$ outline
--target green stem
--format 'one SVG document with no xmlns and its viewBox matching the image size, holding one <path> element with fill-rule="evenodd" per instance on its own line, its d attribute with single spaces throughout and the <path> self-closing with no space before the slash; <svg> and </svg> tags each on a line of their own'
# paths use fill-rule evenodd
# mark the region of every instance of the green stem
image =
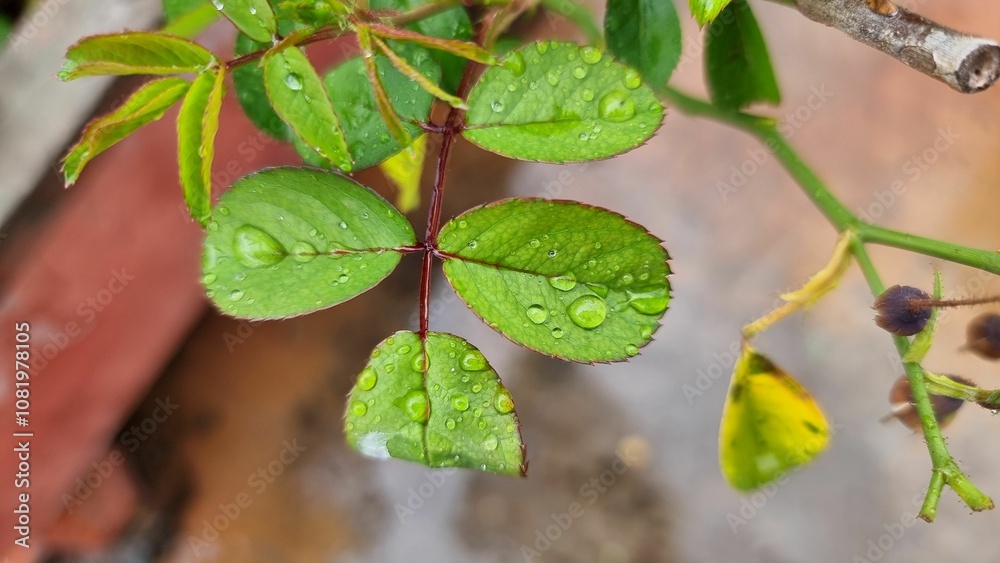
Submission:
<svg viewBox="0 0 1000 563">
<path fill-rule="evenodd" d="M 684 113 L 709 118 L 729 124 L 758 138 L 787 170 L 804 192 L 839 232 L 853 231 L 857 234 L 852 243 L 852 252 L 874 296 L 884 293 L 885 287 L 865 248 L 867 242 L 888 245 L 976 267 L 995 273 L 1000 273 L 1000 254 L 960 246 L 897 232 L 861 221 L 843 205 L 779 132 L 775 120 L 743 113 L 724 110 L 668 87 L 660 91 L 663 97 Z M 921 366 L 913 362 L 903 362 L 932 462 L 932 475 L 920 517 L 928 521 L 934 520 L 943 485 L 948 484 L 970 508 L 977 511 L 993 508 L 993 502 L 964 475 L 950 454 L 935 416 Z M 900 357 L 904 358 L 909 350 L 910 340 L 896 336 L 893 340 Z"/>
</svg>

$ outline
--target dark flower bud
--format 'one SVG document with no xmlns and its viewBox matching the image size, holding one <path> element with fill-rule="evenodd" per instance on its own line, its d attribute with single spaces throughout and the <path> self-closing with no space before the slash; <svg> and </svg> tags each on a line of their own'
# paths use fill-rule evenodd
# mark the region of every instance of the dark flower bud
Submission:
<svg viewBox="0 0 1000 563">
<path fill-rule="evenodd" d="M 915 287 L 895 285 L 886 290 L 877 298 L 873 307 L 876 311 L 875 321 L 878 326 L 891 333 L 900 336 L 912 336 L 923 330 L 932 313 L 932 308 L 925 302 L 931 299 L 928 294 Z M 914 300 L 919 302 L 914 306 Z"/>
<path fill-rule="evenodd" d="M 985 313 L 972 320 L 967 328 L 967 347 L 981 357 L 995 360 L 1000 358 L 1000 315 L 993 313 Z"/>
<path fill-rule="evenodd" d="M 895 417 L 908 428 L 915 432 L 920 432 L 922 428 L 918 412 L 913 404 L 913 396 L 907 375 L 902 375 L 894 382 L 888 398 L 893 411 L 882 421 Z M 942 429 L 951 422 L 965 401 L 952 397 L 930 394 L 932 408 L 939 425 Z M 954 381 L 971 386 L 975 386 L 972 382 L 959 376 L 951 375 L 945 375 Z"/>
</svg>

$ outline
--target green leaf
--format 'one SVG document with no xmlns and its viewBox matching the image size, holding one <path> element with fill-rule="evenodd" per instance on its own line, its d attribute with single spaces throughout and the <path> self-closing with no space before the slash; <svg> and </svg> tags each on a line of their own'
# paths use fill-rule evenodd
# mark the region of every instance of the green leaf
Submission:
<svg viewBox="0 0 1000 563">
<path fill-rule="evenodd" d="M 375 36 L 405 42 L 411 42 L 430 49 L 442 51 L 473 61 L 488 65 L 496 65 L 496 60 L 493 54 L 474 43 L 466 41 L 436 38 L 412 31 L 374 23 L 370 23 L 363 26 Z"/>
<path fill-rule="evenodd" d="M 282 167 L 266 169 L 240 179 L 222 197 L 208 226 L 203 263 L 203 282 L 211 299 L 223 312 L 236 317 L 252 319 L 274 319 L 292 317 L 332 306 L 352 298 L 376 285 L 394 269 L 401 257 L 400 247 L 416 244 L 415 234 L 406 219 L 374 192 L 339 174 L 314 169 Z"/>
<path fill-rule="evenodd" d="M 387 44 L 374 36 L 372 40 L 377 49 L 388 58 L 396 69 L 416 83 L 424 90 L 436 98 L 447 103 L 453 107 L 461 109 L 467 109 L 463 100 L 442 90 L 436 83 L 422 74 L 401 56 L 393 51 Z"/>
<path fill-rule="evenodd" d="M 210 0 L 162 0 L 167 22 L 171 23 L 205 6 L 211 6 Z"/>
<path fill-rule="evenodd" d="M 277 25 L 274 12 L 268 0 L 212 0 L 213 5 L 229 19 L 242 32 L 256 41 L 269 43 L 277 32 Z"/>
<path fill-rule="evenodd" d="M 557 14 L 564 16 L 574 23 L 584 35 L 589 43 L 594 46 L 604 48 L 604 39 L 600 28 L 595 21 L 590 11 L 580 5 L 579 0 L 541 0 L 541 4 L 547 9 Z"/>
<path fill-rule="evenodd" d="M 700 26 L 704 26 L 709 23 L 715 20 L 725 8 L 729 5 L 732 0 L 689 0 L 690 11 Z"/>
<path fill-rule="evenodd" d="M 72 80 L 81 77 L 99 75 L 164 74 L 176 74 L 201 71 L 218 61 L 212 53 L 199 45 L 181 38 L 156 33 L 140 32 L 129 32 L 121 34 L 92 36 L 85 38 L 69 48 L 66 56 L 67 60 L 58 75 L 61 80 Z"/>
<path fill-rule="evenodd" d="M 638 72 L 613 61 L 599 49 L 552 41 L 528 45 L 507 55 L 500 66 L 488 68 L 468 96 L 467 128 L 462 133 L 467 139 L 486 149 L 511 158 L 558 163 L 587 161 L 610 157 L 630 150 L 642 144 L 654 134 L 663 119 L 663 109 L 653 92 L 643 84 Z"/>
<path fill-rule="evenodd" d="M 80 139 L 71 149 L 64 159 L 62 168 L 67 187 L 75 183 L 84 167 L 95 157 L 143 126 L 161 118 L 168 109 L 185 95 L 190 85 L 186 80 L 179 78 L 163 78 L 149 82 L 139 89 L 115 111 L 92 121 L 86 126 Z"/>
<path fill-rule="evenodd" d="M 471 210 L 447 223 L 439 233 L 439 247 L 444 259 L 444 272 L 458 294 L 485 322 L 515 342 L 549 355 L 580 362 L 605 362 L 623 360 L 638 353 L 638 349 L 649 342 L 670 300 L 668 257 L 659 240 L 639 226 L 610 211 L 573 202 L 532 199 L 511 199 Z"/>
<path fill-rule="evenodd" d="M 429 332 L 423 341 L 415 332 L 399 331 L 378 345 L 350 393 L 345 424 L 346 439 L 351 447 L 368 457 L 405 459 L 433 467 L 463 467 L 504 474 L 524 476 L 526 470 L 525 451 L 512 398 L 482 354 L 465 340 L 450 334 Z"/>
<path fill-rule="evenodd" d="M 374 92 L 360 57 L 355 57 L 336 67 L 325 76 L 324 81 L 336 112 L 341 118 L 348 149 L 355 162 L 354 170 L 359 170 L 374 166 L 400 151 L 403 147 L 391 135 L 377 108 Z M 434 97 L 420 88 L 414 89 L 412 81 L 393 67 L 390 61 L 383 56 L 375 56 L 379 76 L 390 98 L 392 106 L 403 122 L 403 127 L 413 139 L 422 134 L 421 128 L 414 124 L 428 121 Z M 424 49 L 408 46 L 401 53 L 416 69 L 433 82 L 440 82 L 441 71 L 434 59 Z M 296 141 L 296 148 L 306 162 L 316 166 L 329 166 L 303 143 Z"/>
<path fill-rule="evenodd" d="M 411 150 L 401 151 L 381 164 L 380 168 L 385 175 L 397 189 L 396 206 L 404 214 L 416 210 L 420 203 L 420 185 L 426 152 L 427 136 L 423 134 L 414 141 Z"/>
<path fill-rule="evenodd" d="M 609 0 L 605 20 L 605 28 L 608 39 L 608 48 L 622 61 L 638 69 L 649 85 L 656 89 L 665 87 L 680 59 L 681 51 L 681 29 L 679 19 L 673 2 L 660 0 Z"/>
<path fill-rule="evenodd" d="M 767 358 L 745 344 L 743 352 L 736 364 L 722 417 L 720 432 L 720 463 L 723 474 L 731 486 L 740 490 L 753 490 L 782 477 L 789 471 L 811 460 L 826 447 L 829 437 L 828 423 L 815 401 L 801 385 Z"/>
<path fill-rule="evenodd" d="M 290 47 L 270 57 L 265 65 L 265 83 L 269 99 L 278 115 L 321 156 L 345 171 L 352 170 L 352 162 L 341 125 L 327 92 L 315 69 L 299 47 Z"/>
<path fill-rule="evenodd" d="M 373 36 L 364 29 L 359 29 L 357 35 L 358 42 L 362 52 L 361 57 L 366 73 L 367 78 L 373 89 L 376 105 L 381 118 L 392 136 L 400 145 L 405 146 L 412 144 L 412 137 L 405 128 L 392 103 L 379 75 L 372 43 Z"/>
<path fill-rule="evenodd" d="M 915 336 L 906 354 L 901 360 L 905 363 L 921 363 L 931 348 L 936 329 L 936 325 L 940 310 L 938 307 L 933 307 L 931 314 L 923 330 Z M 932 298 L 940 301 L 943 297 L 943 281 L 940 271 L 935 270 L 934 275 L 934 285 Z"/>
<path fill-rule="evenodd" d="M 293 135 L 291 130 L 288 126 L 274 110 L 268 97 L 264 81 L 264 69 L 254 63 L 237 66 L 231 71 L 237 98 L 244 112 L 253 124 L 259 129 L 275 139 L 288 142 L 292 140 Z M 268 48 L 267 44 L 257 42 L 239 32 L 235 43 L 234 55 L 238 57 Z"/>
<path fill-rule="evenodd" d="M 208 0 L 199 0 L 198 6 L 194 9 L 169 22 L 159 32 L 166 34 L 188 39 L 191 39 L 199 35 L 218 19 L 220 14 Z"/>
<path fill-rule="evenodd" d="M 449 39 L 468 40 L 472 39 L 472 24 L 464 6 L 458 6 L 410 24 L 406 28 L 428 36 Z M 463 58 L 441 51 L 434 51 L 430 54 L 440 66 L 443 76 L 440 84 L 450 93 L 456 93 L 467 62 Z M 376 10 L 394 10 L 405 12 L 439 1 L 437 0 L 369 0 L 370 8 Z"/>
<path fill-rule="evenodd" d="M 211 170 L 214 157 L 214 143 L 219 123 L 219 116 L 224 90 L 224 70 L 213 72 L 206 72 L 199 75 L 191 85 L 184 99 L 178 118 L 178 157 L 180 178 L 185 200 L 193 218 L 204 226 L 211 215 Z"/>
<path fill-rule="evenodd" d="M 713 103 L 724 109 L 737 110 L 757 102 L 780 104 L 780 92 L 772 67 L 765 42 L 749 5 L 744 0 L 738 0 L 726 8 L 721 17 L 712 23 L 706 31 L 705 59 L 707 80 Z"/>
</svg>

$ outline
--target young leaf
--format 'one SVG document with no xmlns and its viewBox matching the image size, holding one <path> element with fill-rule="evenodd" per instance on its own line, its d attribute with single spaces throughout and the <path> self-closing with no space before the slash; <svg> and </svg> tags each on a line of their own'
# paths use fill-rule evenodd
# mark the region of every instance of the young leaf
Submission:
<svg viewBox="0 0 1000 563">
<path fill-rule="evenodd" d="M 234 86 L 238 100 L 245 114 L 256 127 L 270 136 L 281 141 L 291 141 L 293 136 L 289 127 L 274 110 L 268 97 L 264 81 L 264 69 L 255 64 L 246 64 L 235 67 L 231 72 Z M 255 41 L 244 34 L 238 33 L 233 54 L 238 57 L 264 49 L 268 49 L 269 45 Z"/>
<path fill-rule="evenodd" d="M 420 184 L 426 152 L 427 136 L 423 135 L 416 138 L 409 151 L 401 151 L 381 164 L 380 168 L 385 175 L 397 188 L 396 207 L 404 214 L 416 210 L 420 203 Z"/>
<path fill-rule="evenodd" d="M 328 94 L 314 68 L 299 47 L 290 47 L 270 57 L 265 66 L 265 83 L 268 96 L 276 112 L 287 123 L 320 155 L 345 171 L 352 170 L 352 161 L 348 151 L 343 131 Z"/>
<path fill-rule="evenodd" d="M 374 36 L 406 42 L 411 42 L 430 49 L 443 51 L 473 61 L 488 65 L 493 65 L 497 62 L 494 56 L 488 51 L 471 42 L 431 37 L 412 31 L 374 23 L 364 25 Z"/>
<path fill-rule="evenodd" d="M 648 83 L 656 90 L 665 86 L 679 61 L 681 53 L 681 29 L 679 19 L 673 2 L 660 0 L 608 0 L 605 27 L 608 40 L 608 48 L 622 61 L 638 69 Z"/>
<path fill-rule="evenodd" d="M 457 5 L 453 8 L 410 24 L 406 28 L 427 36 L 466 41 L 472 39 L 472 24 L 464 6 Z M 431 55 L 441 68 L 442 74 L 441 86 L 448 92 L 455 93 L 466 65 L 466 60 L 443 51 L 432 51 Z M 369 0 L 370 8 L 377 10 L 397 10 L 401 12 L 411 11 L 439 0 Z"/>
<path fill-rule="evenodd" d="M 704 26 L 709 23 L 714 21 L 720 14 L 733 0 L 689 0 L 689 7 L 692 14 L 700 26 Z"/>
<path fill-rule="evenodd" d="M 212 0 L 213 5 L 229 19 L 242 32 L 254 40 L 261 42 L 271 42 L 277 31 L 277 25 L 274 13 L 268 0 Z"/>
<path fill-rule="evenodd" d="M 438 245 L 444 260 L 444 273 L 458 294 L 485 322 L 515 342 L 549 355 L 580 362 L 607 362 L 627 359 L 650 341 L 670 300 L 668 256 L 658 240 L 643 228 L 610 211 L 574 202 L 531 199 L 511 199 L 471 210 L 447 223 L 440 231 Z"/>
<path fill-rule="evenodd" d="M 811 460 L 825 448 L 829 436 L 828 423 L 816 403 L 804 388 L 789 375 L 748 345 L 744 345 L 743 353 L 736 363 L 722 417 L 720 433 L 720 462 L 723 474 L 731 486 L 740 490 L 753 490 L 781 477 L 789 471 Z"/>
<path fill-rule="evenodd" d="M 115 111 L 90 122 L 84 130 L 80 140 L 72 148 L 64 159 L 62 168 L 67 187 L 75 183 L 81 172 L 89 161 L 144 125 L 160 119 L 168 109 L 185 95 L 190 85 L 186 80 L 179 78 L 163 78 L 151 81 L 138 90 L 123 104 Z"/>
<path fill-rule="evenodd" d="M 210 51 L 188 40 L 163 34 L 143 32 L 129 32 L 121 34 L 92 36 L 85 38 L 68 49 L 64 66 L 58 73 L 60 79 L 66 81 L 82 77 L 100 75 L 163 74 L 177 74 L 202 71 L 218 61 Z"/>
<path fill-rule="evenodd" d="M 220 15 L 213 5 L 206 0 L 199 0 L 198 5 L 192 10 L 172 20 L 168 20 L 168 24 L 160 30 L 160 33 L 188 39 L 192 39 L 200 34 L 218 19 Z"/>
<path fill-rule="evenodd" d="M 444 91 L 434 82 L 429 79 L 412 66 L 403 58 L 392 50 L 387 44 L 376 37 L 371 38 L 378 50 L 388 58 L 396 69 L 416 83 L 424 90 L 432 95 L 436 98 L 445 102 L 454 107 L 462 109 L 467 109 L 465 103 L 459 98 Z"/>
<path fill-rule="evenodd" d="M 376 99 L 363 63 L 359 56 L 348 60 L 328 73 L 323 79 L 337 114 L 341 116 L 344 133 L 349 151 L 355 162 L 354 169 L 359 170 L 374 166 L 400 151 L 403 147 L 391 135 L 376 106 Z M 403 122 L 403 127 L 411 138 L 421 135 L 421 129 L 414 124 L 428 121 L 434 97 L 422 89 L 414 88 L 411 80 L 396 69 L 385 56 L 375 56 L 379 79 L 383 84 L 396 113 Z M 426 51 L 419 47 L 400 45 L 403 49 L 400 53 L 415 68 L 432 82 L 440 82 L 441 72 L 436 62 Z M 316 166 L 329 166 L 310 149 L 300 142 L 296 142 L 296 148 L 305 161 Z"/>
<path fill-rule="evenodd" d="M 378 345 L 350 393 L 346 410 L 345 435 L 350 446 L 369 457 L 405 459 L 433 467 L 464 467 L 523 477 L 526 471 L 525 451 L 513 402 L 510 395 L 482 354 L 465 340 L 450 334 L 429 332 L 423 341 L 415 332 L 399 331 Z"/>
<path fill-rule="evenodd" d="M 579 0 L 541 0 L 541 4 L 548 10 L 561 15 L 573 22 L 584 35 L 591 46 L 604 48 L 604 39 L 600 27 L 596 24 L 590 11 L 582 6 Z M 610 11 L 610 4 L 608 8 Z"/>
<path fill-rule="evenodd" d="M 178 157 L 180 178 L 185 200 L 193 218 L 205 225 L 211 215 L 211 170 L 214 157 L 214 142 L 219 123 L 219 116 L 224 89 L 224 71 L 220 68 L 218 71 L 201 73 L 193 82 L 186 95 L 178 117 Z"/>
<path fill-rule="evenodd" d="M 653 92 L 644 84 L 636 71 L 613 61 L 598 49 L 566 43 L 544 42 L 523 47 L 507 55 L 500 66 L 489 68 L 473 88 L 468 98 L 467 126 L 463 133 L 466 138 L 487 150 L 516 159 L 561 163 L 590 161 L 613 156 L 638 147 L 652 136 L 662 121 L 663 109 Z"/>
<path fill-rule="evenodd" d="M 374 192 L 339 174 L 306 168 L 279 167 L 267 169 L 240 179 L 222 197 L 208 226 L 203 261 L 203 282 L 211 299 L 224 312 L 235 317 L 253 319 L 274 319 L 292 317 L 332 306 L 352 298 L 376 285 L 394 269 L 401 257 L 400 247 L 416 244 L 415 234 L 406 219 Z"/>
<path fill-rule="evenodd" d="M 357 34 L 358 41 L 362 51 L 361 59 L 365 69 L 368 80 L 373 89 L 376 106 L 381 117 L 391 135 L 401 146 L 408 147 L 412 142 L 412 138 L 403 125 L 393 106 L 389 96 L 378 72 L 372 42 L 372 37 L 366 30 L 359 30 Z"/>
<path fill-rule="evenodd" d="M 710 25 L 706 32 L 705 62 L 707 79 L 713 103 L 723 109 L 738 110 L 757 102 L 780 104 L 780 94 L 765 42 L 749 5 L 743 0 L 736 0 L 726 8 L 721 17 Z"/>
</svg>

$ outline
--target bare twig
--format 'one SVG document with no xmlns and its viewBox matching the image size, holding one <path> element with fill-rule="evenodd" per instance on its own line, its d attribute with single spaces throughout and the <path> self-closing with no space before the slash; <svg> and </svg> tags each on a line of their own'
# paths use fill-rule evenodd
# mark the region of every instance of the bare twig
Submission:
<svg viewBox="0 0 1000 563">
<path fill-rule="evenodd" d="M 889 54 L 909 66 L 943 82 L 962 93 L 974 93 L 992 86 L 1000 74 L 1000 45 L 994 40 L 970 36 L 938 24 L 884 0 L 796 0 L 798 9 L 808 18 L 839 30 L 856 40 Z"/>
</svg>

